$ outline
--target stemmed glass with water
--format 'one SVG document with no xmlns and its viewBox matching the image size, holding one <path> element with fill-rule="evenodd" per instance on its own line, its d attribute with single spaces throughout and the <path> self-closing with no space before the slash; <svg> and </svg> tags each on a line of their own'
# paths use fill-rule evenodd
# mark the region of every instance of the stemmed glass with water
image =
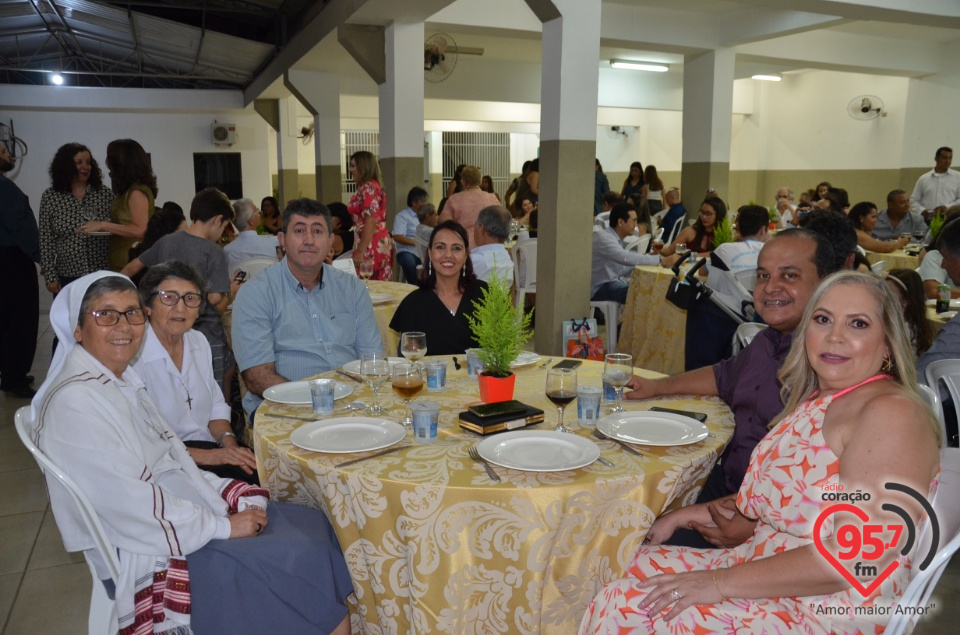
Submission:
<svg viewBox="0 0 960 635">
<path fill-rule="evenodd" d="M 564 408 L 577 397 L 577 373 L 575 369 L 551 368 L 547 372 L 545 391 L 547 398 L 558 408 L 559 416 L 559 421 L 554 431 L 563 432 L 572 432 L 564 426 Z"/>
<path fill-rule="evenodd" d="M 369 386 L 373 392 L 373 403 L 368 409 L 369 414 L 380 414 L 383 409 L 379 402 L 379 388 L 390 376 L 390 368 L 387 356 L 381 352 L 374 353 L 365 353 L 361 355 L 360 375 Z"/>
<path fill-rule="evenodd" d="M 616 402 L 614 407 L 610 412 L 624 412 L 622 405 L 622 393 L 623 389 L 631 379 L 633 374 L 632 356 L 628 354 L 616 353 L 605 355 L 603 378 L 605 381 L 616 389 Z"/>
<path fill-rule="evenodd" d="M 403 332 L 401 335 L 401 344 L 400 349 L 403 356 L 419 367 L 418 361 L 426 355 L 427 351 L 426 336 L 424 332 L 411 331 L 413 332 Z"/>
<path fill-rule="evenodd" d="M 369 287 L 368 283 L 374 272 L 374 261 L 365 257 L 357 266 L 357 271 L 359 276 L 364 279 L 366 287 L 369 291 Z"/>
<path fill-rule="evenodd" d="M 416 364 L 400 363 L 396 363 L 391 370 L 392 387 L 396 394 L 402 398 L 407 407 L 407 411 L 402 423 L 405 425 L 413 425 L 412 410 L 410 406 L 411 401 L 422 389 L 424 384 L 420 368 Z"/>
</svg>

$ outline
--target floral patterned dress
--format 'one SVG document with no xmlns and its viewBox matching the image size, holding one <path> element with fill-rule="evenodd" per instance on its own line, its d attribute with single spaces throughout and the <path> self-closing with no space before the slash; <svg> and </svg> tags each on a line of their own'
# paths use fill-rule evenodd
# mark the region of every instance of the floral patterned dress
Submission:
<svg viewBox="0 0 960 635">
<path fill-rule="evenodd" d="M 830 449 L 821 433 L 825 413 L 831 401 L 873 380 L 884 379 L 888 376 L 881 374 L 833 395 L 811 398 L 782 420 L 754 449 L 749 469 L 737 498 L 738 509 L 746 516 L 759 519 L 753 538 L 732 549 L 698 549 L 668 546 L 641 548 L 625 578 L 607 584 L 597 595 L 581 621 L 580 634 L 642 633 L 699 634 L 717 633 L 790 634 L 824 635 L 830 633 L 881 633 L 891 615 L 856 615 L 855 607 L 877 606 L 880 610 L 891 610 L 909 583 L 912 555 L 898 557 L 900 565 L 868 599 L 852 588 L 831 594 L 798 598 L 732 599 L 713 605 L 691 606 L 668 622 L 662 618 L 667 612 L 654 614 L 637 608 L 648 590 L 638 586 L 639 581 L 655 575 L 721 568 L 763 558 L 812 543 L 814 523 L 822 510 L 836 503 L 822 500 L 825 484 L 839 484 L 839 459 Z M 832 516 L 823 523 L 823 535 L 833 534 Z M 932 498 L 938 479 L 932 480 L 928 499 Z"/>
<path fill-rule="evenodd" d="M 357 188 L 348 205 L 348 210 L 353 220 L 354 225 L 355 239 L 354 244 L 359 246 L 366 218 L 373 216 L 377 221 L 376 228 L 370 244 L 365 253 L 365 258 L 373 260 L 374 264 L 374 271 L 371 279 L 388 281 L 392 279 L 393 271 L 394 242 L 387 228 L 386 221 L 386 199 L 384 191 L 378 182 L 374 180 L 368 180 Z"/>
</svg>

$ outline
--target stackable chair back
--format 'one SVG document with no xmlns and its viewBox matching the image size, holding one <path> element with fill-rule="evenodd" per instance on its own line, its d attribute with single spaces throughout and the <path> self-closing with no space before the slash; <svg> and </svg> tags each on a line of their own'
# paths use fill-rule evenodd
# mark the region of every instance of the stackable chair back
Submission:
<svg viewBox="0 0 960 635">
<path fill-rule="evenodd" d="M 266 269 L 272 266 L 277 265 L 279 261 L 275 258 L 261 256 L 244 259 L 236 264 L 231 273 L 231 280 L 236 275 L 237 271 L 242 270 L 246 272 L 248 280 L 254 277 Z"/>
<path fill-rule="evenodd" d="M 537 249 L 537 238 L 519 239 L 511 251 L 514 262 L 515 296 L 514 300 L 515 306 L 523 308 L 525 293 L 536 293 Z"/>
</svg>

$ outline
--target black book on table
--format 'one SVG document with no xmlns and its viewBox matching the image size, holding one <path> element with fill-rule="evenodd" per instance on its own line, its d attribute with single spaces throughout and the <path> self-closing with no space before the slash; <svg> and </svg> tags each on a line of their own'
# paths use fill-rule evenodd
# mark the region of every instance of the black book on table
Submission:
<svg viewBox="0 0 960 635">
<path fill-rule="evenodd" d="M 479 417 L 468 411 L 460 412 L 459 417 L 459 424 L 461 428 L 481 435 L 487 435 L 510 430 L 517 429 L 544 422 L 544 411 L 529 405 L 526 410 L 522 412 L 490 417 Z"/>
</svg>

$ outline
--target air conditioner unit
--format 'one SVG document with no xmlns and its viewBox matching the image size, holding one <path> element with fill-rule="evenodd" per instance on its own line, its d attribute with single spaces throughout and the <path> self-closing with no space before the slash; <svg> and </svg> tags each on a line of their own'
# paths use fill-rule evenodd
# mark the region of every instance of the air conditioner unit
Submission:
<svg viewBox="0 0 960 635">
<path fill-rule="evenodd" d="M 211 126 L 211 140 L 213 144 L 220 146 L 231 146 L 235 144 L 237 140 L 236 124 L 230 123 L 222 123 L 214 122 Z"/>
</svg>

